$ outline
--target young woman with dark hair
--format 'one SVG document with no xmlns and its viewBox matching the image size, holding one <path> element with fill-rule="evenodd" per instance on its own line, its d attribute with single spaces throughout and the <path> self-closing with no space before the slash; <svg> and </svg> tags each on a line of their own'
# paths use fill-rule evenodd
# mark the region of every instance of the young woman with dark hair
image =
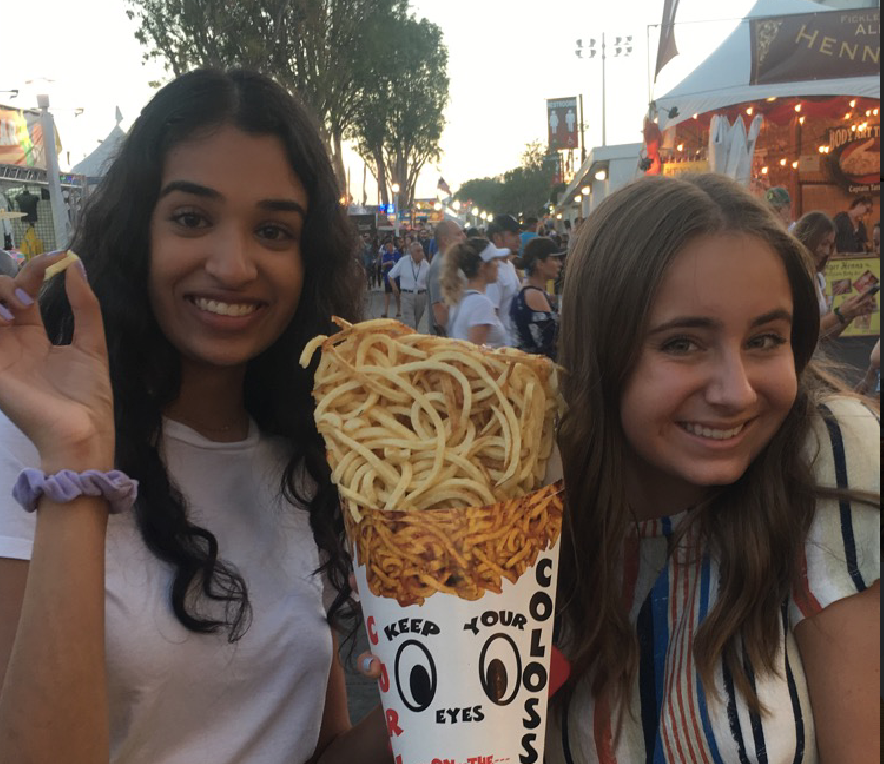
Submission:
<svg viewBox="0 0 884 764">
<path fill-rule="evenodd" d="M 362 284 L 351 230 L 340 205 L 333 171 L 313 120 L 296 100 L 263 75 L 198 71 L 180 77 L 162 89 L 144 109 L 85 212 L 72 244 L 85 264 L 51 280 L 35 305 L 46 268 L 59 257 L 34 258 L 16 279 L 0 278 L 0 409 L 0 475 L 7 495 L 22 468 L 32 468 L 30 489 L 18 482 L 16 498 L 36 513 L 27 514 L 9 498 L 0 504 L 0 760 L 18 761 L 82 762 L 341 762 L 390 760 L 380 711 L 351 731 L 334 627 L 341 627 L 351 595 L 339 500 L 313 419 L 312 371 L 298 368 L 298 353 L 314 335 L 334 331 L 331 316 L 359 319 Z M 131 493 L 137 480 L 137 497 L 131 510 L 120 500 Z"/>
<path fill-rule="evenodd" d="M 554 700 L 546 756 L 550 763 L 627 762 L 871 762 L 878 754 L 880 520 L 879 424 L 872 404 L 840 391 L 815 366 L 819 313 L 810 256 L 766 206 L 726 177 L 678 178 L 646 178 L 608 197 L 587 221 L 571 255 L 564 293 L 558 361 L 565 368 L 562 391 L 568 409 L 558 431 L 567 494 L 560 574 L 561 646 L 573 665 L 571 679 Z"/>
<path fill-rule="evenodd" d="M 511 303 L 511 316 L 517 348 L 526 352 L 545 355 L 555 360 L 558 322 L 558 314 L 545 290 L 548 283 L 557 279 L 562 267 L 562 256 L 553 240 L 541 236 L 528 241 L 521 256 L 516 262 L 516 267 L 525 272 L 525 283 Z"/>
<path fill-rule="evenodd" d="M 836 227 L 834 221 L 822 211 L 813 211 L 805 214 L 796 224 L 792 231 L 793 235 L 808 249 L 814 262 L 820 312 L 820 339 L 832 339 L 837 337 L 858 317 L 872 313 L 876 306 L 875 295 L 856 294 L 849 297 L 833 310 L 830 309 L 825 295 L 826 283 L 825 273 L 828 262 L 835 250 Z"/>
</svg>

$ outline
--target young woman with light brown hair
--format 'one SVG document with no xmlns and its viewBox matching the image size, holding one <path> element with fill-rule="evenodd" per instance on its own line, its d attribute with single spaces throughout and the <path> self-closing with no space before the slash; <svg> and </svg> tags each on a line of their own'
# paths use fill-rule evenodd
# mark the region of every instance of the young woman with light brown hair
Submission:
<svg viewBox="0 0 884 764">
<path fill-rule="evenodd" d="M 819 312 L 810 256 L 765 206 L 725 177 L 701 176 L 687 180 L 646 178 L 609 197 L 588 219 L 571 254 L 564 295 L 558 359 L 565 369 L 562 391 L 569 409 L 558 432 L 567 492 L 560 578 L 561 646 L 572 665 L 570 681 L 553 700 L 546 755 L 550 764 L 601 762 L 860 762 L 877 760 L 879 729 L 879 424 L 871 404 L 834 389 L 811 360 L 817 340 Z"/>
</svg>

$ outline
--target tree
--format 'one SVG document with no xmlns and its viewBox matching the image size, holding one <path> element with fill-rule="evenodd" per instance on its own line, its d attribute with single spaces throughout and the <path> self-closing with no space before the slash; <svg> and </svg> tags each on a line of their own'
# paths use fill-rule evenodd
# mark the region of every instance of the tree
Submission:
<svg viewBox="0 0 884 764">
<path fill-rule="evenodd" d="M 175 76 L 200 66 L 239 67 L 261 70 L 298 95 L 317 115 L 342 188 L 345 180 L 341 150 L 342 138 L 355 119 L 364 93 L 372 84 L 374 78 L 367 52 L 372 43 L 363 32 L 367 28 L 381 28 L 402 13 L 403 0 L 127 0 L 133 9 L 126 12 L 131 19 L 137 18 L 140 25 L 134 36 L 148 49 L 144 58 L 162 60 Z"/>
<path fill-rule="evenodd" d="M 444 126 L 444 111 L 449 99 L 448 52 L 442 41 L 441 29 L 425 19 L 419 20 L 407 14 L 407 5 L 402 3 L 392 23 L 382 28 L 376 21 L 365 30 L 373 63 L 370 68 L 377 75 L 372 86 L 367 88 L 349 135 L 356 141 L 357 150 L 376 177 L 384 205 L 388 203 L 388 182 L 400 184 L 400 205 L 404 208 L 412 204 L 419 175 L 428 162 L 438 160 L 441 153 L 439 144 Z"/>
<path fill-rule="evenodd" d="M 536 214 L 547 205 L 555 170 L 544 163 L 544 150 L 539 142 L 527 143 L 520 167 L 505 172 L 503 182 L 491 178 L 473 179 L 463 184 L 455 196 L 459 201 L 471 201 L 481 208 L 514 215 L 523 212 L 527 214 Z"/>
</svg>

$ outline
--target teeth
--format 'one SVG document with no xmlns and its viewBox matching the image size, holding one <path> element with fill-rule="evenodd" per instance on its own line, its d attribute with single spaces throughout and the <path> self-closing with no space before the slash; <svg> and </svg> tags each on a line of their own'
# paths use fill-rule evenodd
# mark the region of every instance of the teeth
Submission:
<svg viewBox="0 0 884 764">
<path fill-rule="evenodd" d="M 238 317 L 246 316 L 254 312 L 258 307 L 254 304 L 230 304 L 204 298 L 194 298 L 193 301 L 196 306 L 204 311 L 219 315 Z"/>
<path fill-rule="evenodd" d="M 735 437 L 743 430 L 745 425 L 726 430 L 712 429 L 689 423 L 686 423 L 681 426 L 689 432 L 695 435 L 716 440 L 726 440 Z"/>
</svg>

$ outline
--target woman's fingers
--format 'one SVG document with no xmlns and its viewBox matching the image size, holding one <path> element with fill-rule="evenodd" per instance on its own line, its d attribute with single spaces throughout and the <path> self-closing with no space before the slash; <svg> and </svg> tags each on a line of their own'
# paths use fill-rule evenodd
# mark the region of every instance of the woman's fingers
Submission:
<svg viewBox="0 0 884 764">
<path fill-rule="evenodd" d="M 47 268 L 65 257 L 66 252 L 58 252 L 34 257 L 26 264 L 15 278 L 5 277 L 0 277 L 0 302 L 3 308 L 0 312 L 0 317 L 8 323 L 15 319 L 20 323 L 38 323 L 40 319 L 34 318 L 39 312 L 35 310 L 36 300 Z"/>
<path fill-rule="evenodd" d="M 379 658 L 371 653 L 367 652 L 360 655 L 357 663 L 359 672 L 366 677 L 372 679 L 378 679 L 381 674 L 381 662 Z"/>
<path fill-rule="evenodd" d="M 65 286 L 74 317 L 74 332 L 73 343 L 82 349 L 103 358 L 107 355 L 105 335 L 100 305 L 88 282 L 85 269 L 81 261 L 77 261 L 65 273 Z"/>
</svg>

